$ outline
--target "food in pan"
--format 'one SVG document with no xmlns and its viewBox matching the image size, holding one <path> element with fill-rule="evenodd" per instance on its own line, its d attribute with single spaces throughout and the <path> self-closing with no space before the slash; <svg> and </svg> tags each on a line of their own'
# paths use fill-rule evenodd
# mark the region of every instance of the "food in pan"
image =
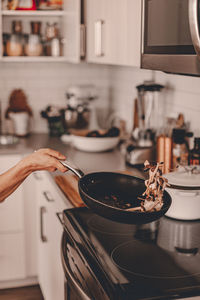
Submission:
<svg viewBox="0 0 200 300">
<path fill-rule="evenodd" d="M 162 208 L 163 204 L 163 194 L 165 189 L 168 184 L 168 180 L 162 176 L 163 163 L 150 163 L 146 160 L 144 164 L 145 168 L 146 169 L 144 170 L 149 172 L 149 177 L 145 182 L 146 189 L 144 193 L 141 195 L 144 197 L 137 197 L 140 201 L 140 206 L 126 209 L 129 211 L 139 211 L 143 212 L 150 211 L 158 211 Z"/>
</svg>

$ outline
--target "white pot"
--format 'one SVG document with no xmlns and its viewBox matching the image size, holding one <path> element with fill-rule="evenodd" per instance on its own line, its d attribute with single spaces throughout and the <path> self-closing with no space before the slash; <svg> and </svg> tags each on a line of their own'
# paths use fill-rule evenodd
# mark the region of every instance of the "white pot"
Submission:
<svg viewBox="0 0 200 300">
<path fill-rule="evenodd" d="M 176 219 L 183 220 L 195 220 L 200 219 L 200 189 L 198 190 L 184 190 L 172 188 L 167 188 L 166 191 L 170 194 L 172 199 L 172 203 L 169 209 L 166 214 L 166 216 Z"/>
</svg>

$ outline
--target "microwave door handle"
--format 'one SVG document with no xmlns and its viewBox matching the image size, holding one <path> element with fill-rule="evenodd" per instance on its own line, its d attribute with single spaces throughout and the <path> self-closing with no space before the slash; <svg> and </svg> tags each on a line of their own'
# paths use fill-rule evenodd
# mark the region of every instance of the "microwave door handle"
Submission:
<svg viewBox="0 0 200 300">
<path fill-rule="evenodd" d="M 199 30 L 198 13 L 198 8 L 199 0 L 189 0 L 189 8 L 188 6 L 189 14 L 189 19 L 190 31 L 193 44 L 193 45 L 198 56 L 200 59 L 200 39 Z"/>
</svg>

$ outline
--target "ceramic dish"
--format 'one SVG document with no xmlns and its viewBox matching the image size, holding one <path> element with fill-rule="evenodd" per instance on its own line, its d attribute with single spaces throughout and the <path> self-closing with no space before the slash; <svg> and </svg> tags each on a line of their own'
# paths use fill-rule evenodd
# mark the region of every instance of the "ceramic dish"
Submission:
<svg viewBox="0 0 200 300">
<path fill-rule="evenodd" d="M 119 136 L 117 137 L 88 137 L 75 135 L 71 134 L 72 135 L 65 135 L 61 136 L 61 140 L 65 143 L 72 143 L 75 148 L 82 151 L 91 152 L 100 152 L 107 151 L 113 149 L 118 145 L 119 141 Z"/>
</svg>

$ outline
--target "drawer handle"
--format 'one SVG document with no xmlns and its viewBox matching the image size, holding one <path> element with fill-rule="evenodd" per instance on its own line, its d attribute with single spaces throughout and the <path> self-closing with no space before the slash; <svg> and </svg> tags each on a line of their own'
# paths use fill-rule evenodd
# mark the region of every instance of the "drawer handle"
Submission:
<svg viewBox="0 0 200 300">
<path fill-rule="evenodd" d="M 42 242 L 47 242 L 47 238 L 44 234 L 44 218 L 43 220 L 44 213 L 48 212 L 47 211 L 45 207 L 43 206 L 41 207 L 40 208 L 40 237 Z"/>
<path fill-rule="evenodd" d="M 48 202 L 54 202 L 54 200 L 50 192 L 48 191 L 44 191 L 43 194 Z"/>
</svg>

